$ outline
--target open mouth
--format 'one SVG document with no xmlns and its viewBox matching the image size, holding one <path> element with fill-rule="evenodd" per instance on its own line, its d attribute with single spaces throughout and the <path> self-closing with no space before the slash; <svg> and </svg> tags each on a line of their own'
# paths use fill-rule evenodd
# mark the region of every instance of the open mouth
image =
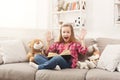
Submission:
<svg viewBox="0 0 120 80">
<path fill-rule="evenodd" d="M 68 37 L 64 37 L 64 39 L 68 39 Z"/>
</svg>

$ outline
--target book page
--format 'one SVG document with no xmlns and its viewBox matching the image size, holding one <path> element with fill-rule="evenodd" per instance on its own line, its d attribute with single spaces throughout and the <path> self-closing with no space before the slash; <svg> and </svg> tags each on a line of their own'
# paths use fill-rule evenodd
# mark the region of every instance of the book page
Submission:
<svg viewBox="0 0 120 80">
<path fill-rule="evenodd" d="M 71 55 L 69 50 L 65 50 L 59 55 Z"/>
<path fill-rule="evenodd" d="M 49 52 L 47 57 L 50 58 L 48 57 L 58 56 L 59 54 L 51 52 Z"/>
<path fill-rule="evenodd" d="M 71 55 L 69 50 L 64 50 L 61 54 L 53 53 L 54 52 L 49 52 L 47 57 L 49 58 L 52 57 L 60 55 L 62 56 L 67 55 Z"/>
</svg>

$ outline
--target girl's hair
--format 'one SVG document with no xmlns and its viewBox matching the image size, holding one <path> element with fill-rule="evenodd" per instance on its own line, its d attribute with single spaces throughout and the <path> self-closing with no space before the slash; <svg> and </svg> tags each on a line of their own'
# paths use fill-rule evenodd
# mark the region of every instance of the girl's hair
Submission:
<svg viewBox="0 0 120 80">
<path fill-rule="evenodd" d="M 70 27 L 71 31 L 71 36 L 69 42 L 76 42 L 78 40 L 75 38 L 74 31 L 72 24 L 68 23 L 69 24 L 63 24 L 60 29 L 60 35 L 58 41 L 59 42 L 64 42 L 63 38 L 62 37 L 62 28 L 65 27 Z"/>
</svg>

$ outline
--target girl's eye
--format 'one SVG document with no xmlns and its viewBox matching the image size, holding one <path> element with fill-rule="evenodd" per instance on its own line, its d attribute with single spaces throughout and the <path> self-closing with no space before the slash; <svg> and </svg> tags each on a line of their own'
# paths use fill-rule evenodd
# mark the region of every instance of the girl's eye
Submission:
<svg viewBox="0 0 120 80">
<path fill-rule="evenodd" d="M 62 32 L 65 33 L 65 31 Z"/>
</svg>

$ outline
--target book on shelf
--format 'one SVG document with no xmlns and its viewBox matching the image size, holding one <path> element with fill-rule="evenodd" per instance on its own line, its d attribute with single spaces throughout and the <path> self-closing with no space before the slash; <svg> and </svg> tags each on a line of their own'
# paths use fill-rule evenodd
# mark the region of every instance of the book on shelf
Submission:
<svg viewBox="0 0 120 80">
<path fill-rule="evenodd" d="M 72 6 L 71 10 L 76 10 L 76 2 L 72 2 Z"/>
<path fill-rule="evenodd" d="M 80 2 L 79 1 L 75 1 L 73 2 L 69 2 L 65 4 L 66 8 L 65 6 L 65 11 L 72 10 L 80 10 Z"/>
</svg>

